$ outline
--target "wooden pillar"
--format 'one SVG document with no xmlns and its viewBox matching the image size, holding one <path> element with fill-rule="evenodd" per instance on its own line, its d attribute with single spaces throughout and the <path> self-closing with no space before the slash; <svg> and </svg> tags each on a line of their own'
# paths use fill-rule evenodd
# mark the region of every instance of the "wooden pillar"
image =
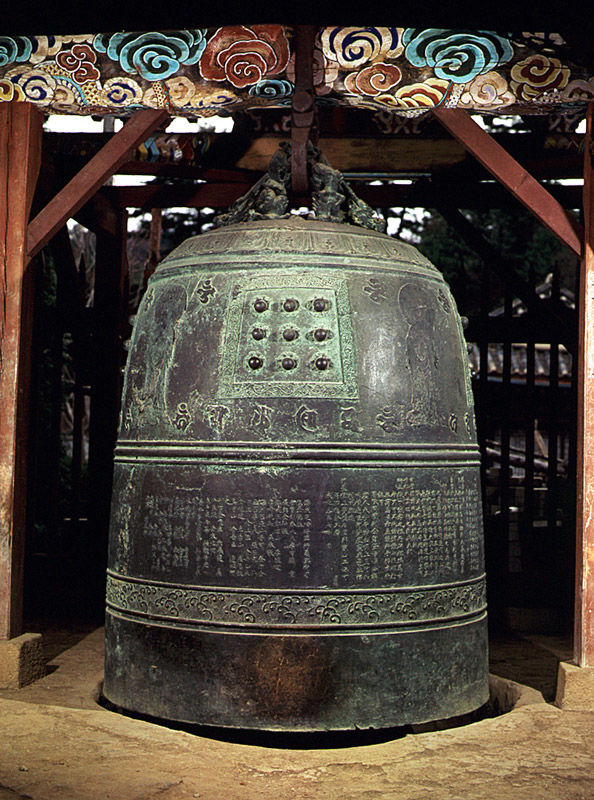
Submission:
<svg viewBox="0 0 594 800">
<path fill-rule="evenodd" d="M 31 273 L 27 270 L 26 241 L 27 225 L 41 160 L 42 116 L 31 103 L 0 103 L 0 455 L 0 639 L 14 638 L 22 632 L 22 609 L 26 484 L 27 416 L 32 303 L 34 288 Z"/>
<path fill-rule="evenodd" d="M 577 479 L 577 519 L 574 659 L 578 666 L 594 668 L 594 163 L 592 130 L 594 111 L 594 102 L 588 105 L 585 147 L 583 204 L 584 212 L 584 242 L 580 278 L 579 309 L 578 381 Z"/>
</svg>

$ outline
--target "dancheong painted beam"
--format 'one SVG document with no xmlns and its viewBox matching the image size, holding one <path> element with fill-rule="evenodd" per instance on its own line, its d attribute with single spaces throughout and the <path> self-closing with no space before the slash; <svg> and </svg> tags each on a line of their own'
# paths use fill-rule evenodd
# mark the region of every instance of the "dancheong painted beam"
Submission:
<svg viewBox="0 0 594 800">
<path fill-rule="evenodd" d="M 295 27 L 260 24 L 166 31 L 123 32 L 53 36 L 0 36 L 0 100 L 29 101 L 47 112 L 101 115 L 128 115 L 142 108 L 164 109 L 173 115 L 200 117 L 264 107 L 290 107 L 295 88 Z M 486 31 L 468 31 L 428 28 L 328 26 L 317 29 L 314 52 L 314 81 L 317 106 L 346 106 L 388 111 L 405 116 L 419 116 L 436 107 L 459 108 L 478 113 L 546 113 L 583 109 L 594 96 L 594 78 L 587 67 L 568 58 L 569 49 L 559 34 L 526 33 L 507 35 Z"/>
</svg>

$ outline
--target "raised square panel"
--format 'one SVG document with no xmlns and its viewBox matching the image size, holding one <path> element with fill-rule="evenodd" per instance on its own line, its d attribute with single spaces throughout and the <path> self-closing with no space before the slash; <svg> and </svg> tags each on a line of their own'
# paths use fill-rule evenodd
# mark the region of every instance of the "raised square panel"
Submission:
<svg viewBox="0 0 594 800">
<path fill-rule="evenodd" d="M 235 287 L 226 322 L 225 342 L 218 397 L 254 397 L 353 398 L 357 397 L 354 366 L 354 358 L 347 289 L 344 281 L 328 281 L 323 284 L 311 276 L 284 276 L 284 280 L 278 276 L 258 286 Z"/>
</svg>

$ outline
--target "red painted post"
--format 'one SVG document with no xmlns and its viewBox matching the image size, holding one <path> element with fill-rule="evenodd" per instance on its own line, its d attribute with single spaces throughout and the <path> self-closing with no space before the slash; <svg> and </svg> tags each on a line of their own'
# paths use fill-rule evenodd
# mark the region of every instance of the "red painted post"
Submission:
<svg viewBox="0 0 594 800">
<path fill-rule="evenodd" d="M 34 288 L 31 273 L 27 269 L 26 240 L 27 224 L 41 160 L 42 115 L 31 103 L 0 103 L 0 503 L 0 639 L 8 639 L 20 635 L 22 623 L 22 603 L 26 494 L 26 458 L 30 361 L 31 315 Z"/>
<path fill-rule="evenodd" d="M 310 138 L 314 117 L 313 58 L 316 27 L 311 25 L 297 25 L 295 31 L 295 89 L 292 102 L 291 137 L 291 167 L 293 192 L 297 194 L 306 194 L 308 186 L 307 163 L 307 143 Z"/>
<path fill-rule="evenodd" d="M 574 660 L 581 667 L 594 667 L 594 163 L 592 130 L 594 111 L 594 102 L 588 105 L 585 143 L 583 205 L 585 230 L 580 279 L 579 306 L 578 379 L 577 479 L 577 519 Z"/>
</svg>

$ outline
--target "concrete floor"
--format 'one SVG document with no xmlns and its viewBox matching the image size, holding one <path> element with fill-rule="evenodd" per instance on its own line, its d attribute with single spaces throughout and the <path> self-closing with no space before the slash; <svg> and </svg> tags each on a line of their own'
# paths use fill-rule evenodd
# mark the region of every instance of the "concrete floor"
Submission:
<svg viewBox="0 0 594 800">
<path fill-rule="evenodd" d="M 114 714 L 95 703 L 102 675 L 102 629 L 85 634 L 81 640 L 71 632 L 55 632 L 47 639 L 54 652 L 46 677 L 23 689 L 0 691 L 0 800 L 31 797 L 35 800 L 185 800 L 190 797 L 205 800 L 310 800 L 394 800 L 594 800 L 594 713 L 562 711 L 546 702 L 537 690 L 519 689 L 502 681 L 497 685 L 515 689 L 520 701 L 510 713 L 462 727 L 437 732 L 409 734 L 394 740 L 365 745 L 322 749 L 280 748 L 274 740 L 259 744 L 222 741 Z M 500 676 L 526 682 L 550 698 L 554 690 L 557 660 L 568 656 L 566 642 L 548 637 L 495 641 L 491 647 L 492 665 Z"/>
</svg>

